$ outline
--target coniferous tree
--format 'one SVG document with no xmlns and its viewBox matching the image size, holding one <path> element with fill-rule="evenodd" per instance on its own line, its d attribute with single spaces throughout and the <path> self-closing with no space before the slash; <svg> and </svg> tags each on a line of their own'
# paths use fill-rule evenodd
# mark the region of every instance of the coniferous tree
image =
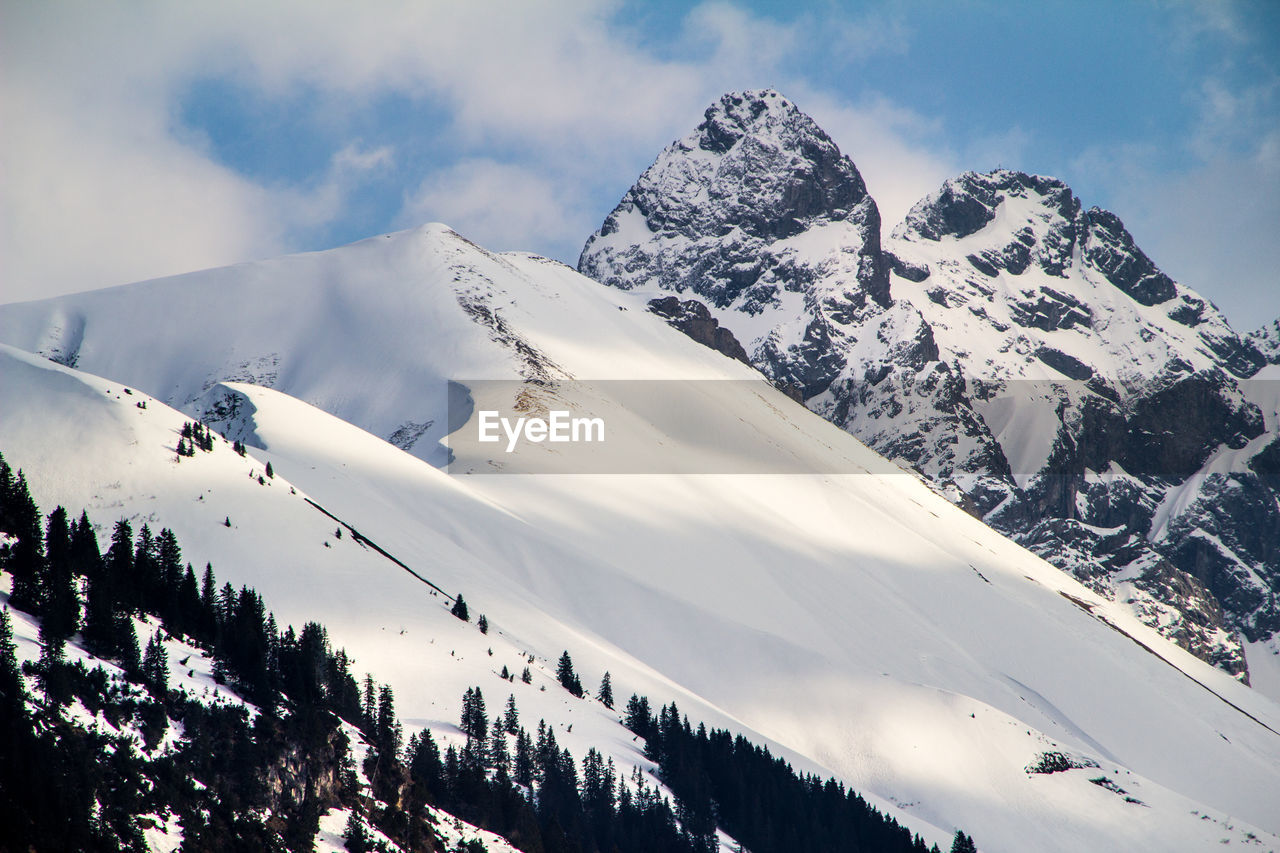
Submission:
<svg viewBox="0 0 1280 853">
<path fill-rule="evenodd" d="M 609 709 L 613 709 L 614 705 L 614 699 L 612 690 L 611 677 L 607 670 L 602 679 L 598 692 L 597 697 L 602 704 Z"/>
<path fill-rule="evenodd" d="M 443 790 L 443 775 L 444 769 L 439 748 L 432 736 L 430 730 L 424 730 L 411 745 L 410 754 L 410 773 L 415 782 L 422 784 L 432 795 L 439 795 Z"/>
<path fill-rule="evenodd" d="M 10 602 L 16 608 L 38 615 L 43 613 L 45 582 L 45 566 L 43 540 L 39 511 L 31 496 L 23 473 L 19 471 L 16 478 L 12 478 L 4 496 L 4 527 L 0 529 L 17 539 L 10 547 L 3 567 L 13 574 L 13 584 Z"/>
<path fill-rule="evenodd" d="M 123 614 L 114 621 L 114 645 L 117 650 L 115 657 L 120 663 L 127 676 L 132 679 L 137 678 L 141 670 L 141 655 L 132 620 L 127 614 Z"/>
<path fill-rule="evenodd" d="M 132 530 L 127 521 L 120 519 L 113 530 L 112 543 L 98 571 L 90 576 L 84 611 L 83 637 L 89 650 L 102 657 L 118 660 L 135 671 L 140 661 L 136 638 L 129 617 L 130 609 L 123 599 L 122 588 L 129 584 L 134 559 Z"/>
<path fill-rule="evenodd" d="M 488 718 L 482 693 L 479 687 L 466 689 L 463 698 L 463 704 L 460 728 L 467 736 L 469 745 L 474 741 L 483 742 L 488 732 Z"/>
<path fill-rule="evenodd" d="M 648 738 L 652 724 L 652 718 L 649 703 L 647 697 L 642 697 L 632 694 L 626 707 L 625 727 L 644 738 Z"/>
<path fill-rule="evenodd" d="M 144 523 L 138 533 L 134 552 L 132 572 L 121 584 L 122 589 L 128 589 L 133 593 L 128 599 L 130 603 L 143 611 L 153 611 L 159 599 L 160 576 L 157 558 L 157 544 L 148 525 Z"/>
<path fill-rule="evenodd" d="M 372 850 L 371 841 L 363 820 L 357 810 L 352 809 L 348 818 L 343 837 L 345 849 L 350 853 L 368 853 Z"/>
<path fill-rule="evenodd" d="M 62 641 L 72 636 L 79 627 L 79 602 L 75 585 L 72 535 L 66 512 L 60 505 L 48 517 L 45 540 L 46 566 L 45 612 L 42 630 L 52 639 Z"/>
<path fill-rule="evenodd" d="M 157 696 L 164 696 L 168 689 L 169 669 L 168 655 L 161 636 L 161 632 L 157 630 L 148 641 L 142 662 L 142 675 L 145 682 Z"/>
<path fill-rule="evenodd" d="M 452 615 L 464 621 L 469 621 L 469 615 L 468 608 L 460 592 L 455 600 L 454 604 L 451 609 Z"/>
<path fill-rule="evenodd" d="M 477 626 L 482 634 L 487 634 L 489 627 L 488 621 L 485 615 L 481 614 L 478 619 Z"/>
<path fill-rule="evenodd" d="M 26 717 L 25 701 L 26 693 L 25 687 L 17 661 L 11 621 L 7 605 L 0 613 L 0 732 L 7 736 L 12 725 Z"/>
<path fill-rule="evenodd" d="M 523 683 L 527 684 L 531 684 L 532 680 L 532 676 L 530 671 L 528 667 L 524 667 L 521 675 L 521 679 Z"/>
<path fill-rule="evenodd" d="M 496 717 L 490 728 L 490 738 L 485 761 L 486 766 L 506 774 L 510 774 L 510 757 L 502 717 Z"/>
<path fill-rule="evenodd" d="M 951 848 L 951 853 L 978 853 L 974 840 L 960 829 L 956 831 Z"/>
<path fill-rule="evenodd" d="M 265 468 L 265 473 L 268 478 L 274 478 L 274 472 L 272 464 L 268 461 Z"/>
<path fill-rule="evenodd" d="M 119 604 L 132 613 L 133 603 L 129 595 L 132 580 L 134 561 L 134 546 L 132 529 L 127 520 L 121 519 L 116 523 L 105 560 L 105 575 L 108 581 L 108 592 L 113 604 Z"/>
<path fill-rule="evenodd" d="M 518 733 L 519 729 L 519 718 L 516 704 L 514 694 L 510 694 L 505 707 L 503 718 L 503 728 L 506 733 L 514 735 Z"/>
<path fill-rule="evenodd" d="M 529 787 L 534 783 L 534 755 L 532 743 L 528 733 L 521 727 L 517 733 L 514 761 L 514 780 L 517 784 Z"/>
<path fill-rule="evenodd" d="M 179 615 L 181 586 L 183 578 L 183 570 L 181 549 L 173 532 L 167 528 L 163 528 L 156 540 L 155 547 L 158 587 L 155 604 L 162 617 L 174 618 Z"/>
<path fill-rule="evenodd" d="M 572 661 L 569 653 L 566 649 L 559 660 L 557 672 L 557 678 L 562 687 L 577 697 L 581 697 L 584 693 L 580 680 L 574 671 Z"/>
<path fill-rule="evenodd" d="M 363 686 L 362 722 L 364 730 L 371 735 L 375 732 L 377 716 L 377 698 L 376 687 L 371 675 L 366 673 Z"/>
<path fill-rule="evenodd" d="M 71 561 L 73 574 L 90 578 L 101 571 L 101 555 L 95 533 L 86 512 L 82 511 L 79 521 L 73 528 L 71 538 Z"/>
<path fill-rule="evenodd" d="M 400 725 L 396 718 L 394 707 L 394 698 L 392 688 L 386 684 L 380 687 L 375 736 L 378 748 L 385 754 L 391 756 L 397 756 L 400 749 L 402 733 Z"/>
</svg>

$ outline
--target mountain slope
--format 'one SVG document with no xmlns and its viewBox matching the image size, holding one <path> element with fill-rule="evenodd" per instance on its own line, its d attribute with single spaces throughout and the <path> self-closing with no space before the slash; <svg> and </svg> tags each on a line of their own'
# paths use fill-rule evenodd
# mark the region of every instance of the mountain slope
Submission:
<svg viewBox="0 0 1280 853">
<path fill-rule="evenodd" d="M 967 515 L 839 430 L 759 382 L 748 395 L 732 391 L 751 371 L 671 330 L 634 295 L 602 288 L 559 265 L 522 255 L 493 256 L 437 226 L 322 253 L 0 310 L 0 327 L 38 342 L 82 319 L 81 368 L 130 370 L 133 393 L 8 350 L 5 357 L 0 444 L 10 462 L 25 469 L 41 504 L 87 505 L 96 517 L 165 515 L 194 560 L 213 560 L 221 578 L 254 584 L 281 619 L 320 618 L 358 661 L 393 686 L 407 720 L 447 730 L 459 711 L 434 699 L 492 679 L 531 651 L 540 662 L 534 687 L 515 685 L 523 712 L 563 724 L 565 745 L 614 740 L 614 760 L 639 764 L 633 742 L 616 740 L 616 723 L 600 706 L 571 699 L 550 682 L 550 661 L 567 647 L 588 685 L 610 670 L 620 696 L 633 690 L 778 747 L 801 767 L 836 773 L 935 841 L 962 825 L 989 850 L 1196 849 L 1246 831 L 1276 833 L 1273 791 L 1280 787 L 1280 711 L 1268 700 L 1164 641 L 1117 603 L 1105 600 Z M 452 476 L 297 398 L 306 389 L 339 413 L 368 415 L 367 426 L 430 421 L 424 441 L 443 435 L 450 420 L 448 378 L 481 395 L 553 394 L 575 412 L 602 406 L 619 430 L 611 439 L 656 455 L 703 455 L 698 436 L 627 421 L 615 391 L 567 379 L 699 379 L 685 398 L 693 422 L 724 409 L 791 457 L 822 463 L 827 474 Z M 217 411 L 229 436 L 247 439 L 257 461 L 222 451 L 175 464 L 172 447 L 181 418 L 155 402 L 136 408 L 137 388 L 171 395 L 194 412 Z M 487 637 L 449 616 L 438 593 L 372 548 L 334 534 L 337 518 L 449 594 L 460 591 L 494 626 Z M 197 322 L 178 319 L 154 337 L 148 329 L 189 301 L 199 305 L 216 280 L 232 296 L 260 283 L 252 322 L 234 298 L 208 299 Z M 273 390 L 218 372 L 266 351 L 280 356 Z M 351 377 L 365 340 L 392 357 L 378 365 L 379 399 Z M 458 454 L 458 471 L 494 462 L 535 467 L 556 451 L 543 443 L 524 461 Z M 1074 756 L 1079 768 L 1032 774 L 1047 751 Z M 1133 804 L 1091 780 L 1104 777 L 1147 806 Z M 269 459 L 277 473 L 266 485 L 248 476 Z M 307 326 L 346 334 L 305 336 Z M 474 379 L 508 379 L 507 390 Z"/>
<path fill-rule="evenodd" d="M 918 203 L 880 248 L 873 200 L 862 198 L 860 208 L 802 205 L 799 200 L 823 196 L 835 174 L 853 191 L 861 187 L 855 166 L 804 113 L 773 91 L 729 94 L 708 109 L 705 123 L 663 151 L 586 244 L 578 268 L 602 282 L 656 299 L 672 291 L 702 299 L 718 324 L 740 338 L 754 364 L 774 381 L 797 386 L 807 407 L 930 478 L 954 499 L 1107 596 L 1129 600 L 1146 621 L 1204 659 L 1248 680 L 1240 637 L 1264 641 L 1279 627 L 1280 553 L 1268 537 L 1250 536 L 1250 529 L 1280 524 L 1267 499 L 1278 486 L 1239 458 L 1234 480 L 1216 489 L 1212 540 L 1192 535 L 1195 525 L 1159 526 L 1152 518 L 1182 484 L 1207 481 L 1215 459 L 1250 448 L 1249 458 L 1269 445 L 1262 416 L 1244 384 L 1264 363 L 1258 342 L 1238 336 L 1214 306 L 1159 271 L 1113 213 L 1084 207 L 1065 183 L 1006 170 L 958 177 Z M 785 233 L 762 232 L 744 209 L 791 224 Z M 752 164 L 750 180 L 740 179 L 740 161 Z M 1241 479 L 1248 498 L 1237 502 L 1234 489 Z M 890 269 L 887 291 L 878 274 Z"/>
</svg>

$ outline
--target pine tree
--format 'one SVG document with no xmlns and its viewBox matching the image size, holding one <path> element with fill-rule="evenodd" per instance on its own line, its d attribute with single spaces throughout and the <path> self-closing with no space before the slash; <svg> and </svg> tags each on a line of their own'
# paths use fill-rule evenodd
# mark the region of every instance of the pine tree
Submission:
<svg viewBox="0 0 1280 853">
<path fill-rule="evenodd" d="M 967 835 L 961 830 L 956 831 L 951 848 L 951 853 L 977 853 L 977 849 L 975 843 L 971 837 Z"/>
<path fill-rule="evenodd" d="M 482 693 L 479 687 L 467 689 L 463 696 L 463 707 L 460 728 L 467 735 L 469 746 L 472 741 L 483 742 L 488 732 L 488 718 Z"/>
<path fill-rule="evenodd" d="M 451 609 L 452 615 L 464 621 L 469 621 L 469 615 L 468 608 L 460 592 L 455 600 L 454 604 Z"/>
<path fill-rule="evenodd" d="M 115 621 L 114 630 L 114 646 L 117 651 L 115 656 L 128 678 L 135 679 L 141 674 L 141 656 L 132 620 L 128 614 L 122 612 Z"/>
<path fill-rule="evenodd" d="M 496 716 L 490 730 L 490 738 L 486 758 L 486 765 L 504 774 L 510 774 L 510 757 L 502 718 Z"/>
<path fill-rule="evenodd" d="M 0 731 L 8 734 L 8 725 L 26 717 L 25 699 L 26 691 L 17 660 L 9 609 L 6 605 L 0 612 Z"/>
<path fill-rule="evenodd" d="M 265 468 L 265 473 L 267 478 L 274 478 L 274 472 L 272 464 L 268 461 Z"/>
<path fill-rule="evenodd" d="M 14 575 L 10 603 L 15 607 L 39 616 L 43 613 L 45 582 L 44 538 L 38 508 L 30 496 L 24 474 L 20 470 L 4 496 L 4 530 L 18 540 L 9 546 L 9 555 L 2 566 Z"/>
<path fill-rule="evenodd" d="M 356 809 L 351 810 L 343 835 L 345 849 L 350 853 L 368 853 L 372 849 L 368 832 L 360 815 Z"/>
<path fill-rule="evenodd" d="M 375 735 L 376 742 L 381 754 L 393 758 L 398 755 L 401 745 L 402 731 L 399 723 L 396 718 L 394 707 L 394 698 L 392 688 L 384 684 L 379 691 L 379 696 Z"/>
<path fill-rule="evenodd" d="M 607 670 L 602 679 L 597 695 L 600 702 L 609 709 L 613 709 L 614 705 L 614 700 L 611 682 L 611 676 Z"/>
<path fill-rule="evenodd" d="M 363 694 L 362 717 L 363 727 L 367 733 L 372 734 L 376 731 L 377 709 L 377 698 L 376 687 L 371 675 L 367 672 L 363 684 Z"/>
<path fill-rule="evenodd" d="M 159 600 L 160 574 L 157 558 L 157 544 L 148 525 L 144 523 L 137 536 L 134 553 L 132 573 L 125 585 L 132 590 L 131 603 L 145 613 L 154 611 Z"/>
<path fill-rule="evenodd" d="M 519 718 L 515 700 L 514 694 L 510 694 L 504 711 L 503 720 L 503 728 L 506 733 L 514 735 L 518 733 L 519 729 Z"/>
<path fill-rule="evenodd" d="M 488 621 L 485 615 L 481 614 L 478 619 L 477 626 L 482 634 L 487 634 L 489 627 Z"/>
<path fill-rule="evenodd" d="M 531 684 L 532 680 L 531 672 L 527 666 L 523 668 L 521 678 L 522 682 L 526 684 Z"/>
<path fill-rule="evenodd" d="M 632 694 L 626 706 L 626 716 L 624 726 L 642 737 L 648 738 L 652 722 L 650 707 L 647 697 L 642 697 Z"/>
<path fill-rule="evenodd" d="M 122 519 L 115 526 L 112 537 L 112 543 L 105 558 L 100 561 L 100 567 L 90 575 L 84 611 L 83 637 L 89 650 L 102 657 L 118 659 L 128 651 L 122 646 L 124 632 L 121 628 L 121 620 L 128 622 L 128 617 L 120 612 L 120 586 L 129 582 L 133 561 L 132 531 L 128 522 Z M 136 637 L 132 645 L 135 653 L 137 648 Z"/>
<path fill-rule="evenodd" d="M 522 727 L 517 733 L 513 776 L 516 783 L 527 787 L 532 786 L 534 773 L 533 748 L 529 735 Z"/>
<path fill-rule="evenodd" d="M 72 636 L 78 628 L 79 618 L 79 602 L 75 586 L 72 536 L 65 509 L 59 506 L 48 517 L 45 540 L 46 564 L 45 612 L 42 630 L 52 639 L 62 641 Z"/>
<path fill-rule="evenodd" d="M 562 687 L 577 697 L 581 697 L 584 693 L 580 680 L 574 671 L 571 657 L 566 649 L 559 660 L 557 672 L 557 678 Z"/>
<path fill-rule="evenodd" d="M 167 528 L 163 528 L 157 538 L 155 548 L 159 589 L 156 603 L 160 608 L 161 615 L 170 618 L 179 617 L 180 601 L 180 590 L 183 578 L 183 570 L 181 549 L 173 532 Z"/>
<path fill-rule="evenodd" d="M 439 748 L 429 730 L 424 730 L 411 747 L 409 756 L 411 777 L 416 781 L 426 786 L 429 791 L 438 792 L 443 781 L 443 766 Z"/>
<path fill-rule="evenodd" d="M 134 545 L 131 525 L 122 518 L 115 525 L 105 561 L 106 592 L 110 598 L 113 608 L 118 605 L 123 605 L 125 609 L 131 611 L 133 602 L 128 594 L 132 588 L 134 557 Z"/>
<path fill-rule="evenodd" d="M 168 657 L 159 629 L 157 630 L 147 644 L 142 663 L 142 673 L 144 682 L 150 687 L 155 695 L 162 696 L 168 691 L 169 668 Z"/>
</svg>

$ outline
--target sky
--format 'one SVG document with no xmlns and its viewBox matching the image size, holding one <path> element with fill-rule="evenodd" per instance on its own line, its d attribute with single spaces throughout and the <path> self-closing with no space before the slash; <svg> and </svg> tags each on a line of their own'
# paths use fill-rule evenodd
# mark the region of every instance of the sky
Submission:
<svg viewBox="0 0 1280 853">
<path fill-rule="evenodd" d="M 189 4 L 0 1 L 0 301 L 32 299 L 343 243 L 438 220 L 492 250 L 530 250 L 573 264 L 584 241 L 663 147 L 696 127 L 706 107 L 726 91 L 773 87 L 811 115 L 858 165 L 890 229 L 918 199 L 966 169 L 1012 168 L 1063 178 L 1084 202 L 1117 212 L 1158 266 L 1218 304 L 1240 332 L 1280 318 L 1280 2 L 1235 0 L 883 0 L 868 3 L 582 0 L 496 2 L 283 0 Z"/>
</svg>

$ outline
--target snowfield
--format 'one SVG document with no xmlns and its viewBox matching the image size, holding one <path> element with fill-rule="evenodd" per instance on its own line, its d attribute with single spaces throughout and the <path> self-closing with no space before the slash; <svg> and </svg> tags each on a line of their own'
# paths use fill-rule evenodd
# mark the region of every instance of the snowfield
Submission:
<svg viewBox="0 0 1280 853">
<path fill-rule="evenodd" d="M 493 255 L 438 225 L 334 249 L 1 309 L 0 452 L 26 474 L 42 510 L 86 508 L 104 536 L 118 517 L 173 528 L 193 564 L 213 563 L 219 582 L 254 585 L 281 624 L 319 620 L 374 678 L 392 684 L 405 723 L 455 738 L 463 690 L 479 684 L 492 714 L 513 693 L 526 726 L 544 717 L 577 758 L 593 744 L 621 766 L 651 768 L 614 714 L 592 699 L 574 699 L 554 682 L 555 659 L 567 648 L 588 689 L 608 670 L 621 705 L 632 691 L 781 751 L 800 769 L 835 775 L 943 848 L 960 826 L 986 851 L 1179 850 L 1280 848 L 1280 707 L 1143 626 L 1124 603 L 1107 601 L 975 519 L 844 432 L 764 385 L 753 395 L 687 394 L 675 424 L 731 417 L 778 451 L 827 474 L 449 475 L 447 435 L 473 425 L 451 421 L 449 399 L 467 379 L 535 380 L 530 393 L 557 393 L 569 408 L 604 407 L 617 440 L 680 459 L 707 453 L 707 436 L 627 416 L 615 399 L 579 399 L 592 380 L 754 380 L 754 371 L 693 342 L 644 311 L 643 297 L 597 285 L 559 264 L 521 254 Z M 184 418 L 207 416 L 228 440 L 179 463 L 174 450 Z M 492 626 L 487 635 L 448 614 L 449 597 L 459 592 Z M 1029 770 L 1057 751 L 1081 765 L 1048 774 Z M 511 470 L 543 470 L 553 446 L 541 444 Z M 492 456 L 455 458 L 451 472 L 489 465 L 504 453 L 492 444 Z M 517 675 L 532 655 L 533 685 L 499 679 L 503 665 Z M 236 437 L 251 445 L 243 459 L 229 447 Z M 268 460 L 276 477 L 258 481 Z"/>
</svg>

